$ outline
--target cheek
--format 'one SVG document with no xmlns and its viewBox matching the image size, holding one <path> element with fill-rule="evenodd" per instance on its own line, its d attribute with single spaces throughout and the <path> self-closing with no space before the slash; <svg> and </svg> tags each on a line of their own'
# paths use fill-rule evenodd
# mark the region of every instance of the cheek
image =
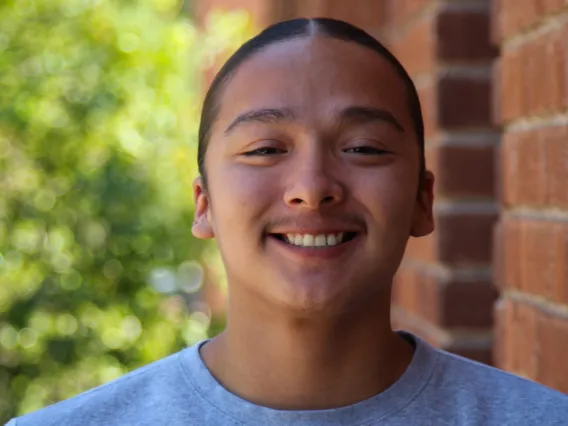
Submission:
<svg viewBox="0 0 568 426">
<path fill-rule="evenodd" d="M 418 184 L 418 179 L 412 165 L 401 162 L 388 167 L 378 169 L 361 179 L 358 184 L 354 185 L 357 191 L 356 197 L 367 208 L 380 229 L 394 232 L 398 230 L 405 231 L 410 225 L 414 210 Z"/>
<path fill-rule="evenodd" d="M 273 202 L 274 195 L 278 190 L 266 173 L 256 173 L 241 166 L 215 164 L 210 170 L 216 171 L 209 175 L 209 183 L 212 201 L 213 218 L 217 239 L 221 246 L 222 241 L 233 242 L 236 238 L 242 242 L 251 239 L 246 233 L 260 234 L 266 218 L 266 211 Z"/>
<path fill-rule="evenodd" d="M 372 180 L 368 180 L 361 187 L 365 189 L 365 195 L 359 194 L 359 199 L 372 217 L 372 224 L 369 229 L 370 237 L 368 241 L 369 251 L 373 257 L 375 266 L 388 276 L 394 275 L 400 264 L 411 232 L 412 220 L 416 200 L 417 182 L 416 174 L 412 169 L 402 168 L 386 168 L 377 172 Z"/>
<path fill-rule="evenodd" d="M 381 216 L 385 216 L 398 215 L 408 210 L 408 215 L 412 215 L 415 200 L 418 186 L 418 178 L 413 168 L 403 162 L 379 169 L 363 178 L 355 187 L 359 189 L 360 196 L 372 201 L 373 210 L 381 212 Z"/>
<path fill-rule="evenodd" d="M 228 208 L 235 214 L 240 215 L 242 211 L 249 215 L 255 211 L 260 211 L 264 209 L 266 205 L 278 190 L 277 184 L 279 179 L 271 179 L 271 172 L 258 168 L 253 168 L 240 165 L 232 165 L 225 168 L 218 173 L 216 185 L 224 195 L 224 201 Z"/>
</svg>

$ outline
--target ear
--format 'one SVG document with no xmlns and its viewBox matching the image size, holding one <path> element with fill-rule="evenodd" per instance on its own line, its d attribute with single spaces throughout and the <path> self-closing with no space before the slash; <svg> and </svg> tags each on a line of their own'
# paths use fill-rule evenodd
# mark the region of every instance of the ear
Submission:
<svg viewBox="0 0 568 426">
<path fill-rule="evenodd" d="M 435 226 L 434 223 L 433 211 L 434 187 L 435 178 L 432 172 L 426 171 L 417 197 L 411 230 L 411 236 L 416 237 L 420 237 L 425 236 L 433 232 Z"/>
<path fill-rule="evenodd" d="M 192 228 L 192 233 L 196 238 L 203 239 L 209 239 L 214 238 L 214 233 L 211 221 L 212 218 L 211 213 L 211 208 L 209 197 L 205 189 L 202 177 L 200 176 L 193 181 L 193 189 L 195 209 L 194 214 L 194 220 Z"/>
</svg>

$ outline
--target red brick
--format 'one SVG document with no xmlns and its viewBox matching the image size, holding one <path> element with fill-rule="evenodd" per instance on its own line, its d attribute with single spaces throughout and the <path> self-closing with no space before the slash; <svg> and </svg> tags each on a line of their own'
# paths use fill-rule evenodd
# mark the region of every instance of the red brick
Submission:
<svg viewBox="0 0 568 426">
<path fill-rule="evenodd" d="M 436 262 L 438 257 L 437 248 L 437 230 L 433 233 L 425 237 L 417 238 L 411 238 L 408 242 L 405 254 L 405 257 L 414 260 L 418 260 L 425 263 L 429 263 Z"/>
<path fill-rule="evenodd" d="M 321 16 L 325 15 L 326 11 L 326 0 L 316 0 L 308 2 L 293 2 L 296 13 L 299 16 L 309 17 L 316 16 Z M 292 3 L 291 1 L 287 3 Z"/>
<path fill-rule="evenodd" d="M 555 126 L 547 128 L 541 130 L 540 136 L 544 148 L 544 152 L 546 169 L 545 177 L 546 181 L 547 204 L 561 209 L 568 210 L 568 191 L 567 187 L 568 181 L 568 126 Z"/>
<path fill-rule="evenodd" d="M 558 32 L 558 37 L 556 40 L 559 57 L 557 65 L 561 69 L 558 71 L 560 80 L 558 84 L 562 89 L 560 96 L 561 107 L 568 110 L 568 21 L 566 21 Z M 566 3 L 568 6 L 568 0 L 564 0 Z"/>
<path fill-rule="evenodd" d="M 503 38 L 507 38 L 511 36 L 510 35 L 519 30 L 519 17 L 518 8 L 514 6 L 515 0 L 500 0 L 501 5 L 499 11 L 501 15 L 501 19 L 500 19 L 502 27 L 501 26 L 500 32 Z"/>
<path fill-rule="evenodd" d="M 541 1 L 542 13 L 545 15 L 549 15 L 557 12 L 566 4 L 565 0 L 539 0 Z"/>
<path fill-rule="evenodd" d="M 384 2 L 373 0 L 351 0 L 347 2 L 344 0 L 327 0 L 326 11 L 325 15 L 330 17 L 347 21 L 356 25 L 368 31 L 372 31 L 378 29 L 382 20 Z M 310 2 L 301 2 L 305 4 Z"/>
<path fill-rule="evenodd" d="M 548 106 L 548 110 L 554 112 L 560 111 L 566 106 L 565 102 L 565 98 L 568 88 L 568 67 L 568 31 L 555 31 L 550 34 L 546 43 L 547 52 L 546 65 L 547 63 L 546 74 L 546 80 L 545 89 L 547 89 Z M 568 30 L 568 25 L 565 26 Z"/>
<path fill-rule="evenodd" d="M 568 392 L 568 366 L 565 355 L 568 351 L 568 317 L 555 315 L 537 308 L 536 305 L 505 298 L 497 303 L 495 308 L 496 328 L 495 359 L 498 367 L 502 368 L 532 379 L 563 392 Z"/>
<path fill-rule="evenodd" d="M 494 173 L 494 160 L 495 150 L 493 146 L 464 146 L 448 144 L 439 146 L 435 149 L 436 153 L 435 169 L 432 169 L 436 177 L 436 186 L 438 194 L 444 197 L 473 197 L 493 197 L 495 184 Z"/>
<path fill-rule="evenodd" d="M 449 340 L 445 338 L 441 339 L 441 334 L 436 332 L 436 327 L 428 326 L 424 326 L 423 323 L 418 323 L 417 318 L 407 315 L 403 310 L 394 310 L 392 317 L 392 324 L 395 329 L 403 329 L 418 335 L 435 347 L 481 362 L 492 364 L 492 349 L 489 345 L 486 348 L 478 347 L 477 341 L 473 344 L 468 344 L 470 340 L 467 336 L 460 336 L 459 332 L 450 334 Z"/>
<path fill-rule="evenodd" d="M 493 227 L 496 221 L 497 215 L 493 213 L 484 214 L 452 212 L 454 213 L 442 213 L 436 215 L 438 238 L 438 256 L 440 261 L 454 265 L 476 265 L 485 264 L 491 261 L 492 253 L 492 235 Z"/>
<path fill-rule="evenodd" d="M 399 272 L 393 290 L 393 301 L 404 310 L 439 327 L 465 329 L 469 328 L 478 329 L 491 327 L 492 321 L 492 310 L 493 304 L 497 297 L 497 292 L 490 281 L 482 280 L 469 280 L 447 277 L 442 277 L 426 268 L 404 266 Z"/>
<path fill-rule="evenodd" d="M 562 230 L 562 223 L 554 222 L 531 220 L 522 220 L 522 232 L 521 253 L 519 259 L 520 267 L 521 289 L 533 294 L 542 296 L 550 300 L 554 300 L 556 296 L 557 267 L 560 263 L 556 243 L 557 237 Z"/>
<path fill-rule="evenodd" d="M 541 115 L 548 113 L 560 111 L 566 105 L 567 77 L 568 43 L 568 24 L 562 29 L 548 32 L 523 44 L 520 49 L 522 60 L 521 72 L 523 81 L 521 87 L 525 87 L 526 95 L 523 104 L 524 115 Z M 503 94 L 508 97 L 508 90 Z"/>
<path fill-rule="evenodd" d="M 501 219 L 496 236 L 500 241 L 495 243 L 500 253 L 495 253 L 494 262 L 500 262 L 494 266 L 499 273 L 496 279 L 496 284 L 504 291 L 511 289 L 545 298 L 555 303 L 568 304 L 568 239 L 568 222 L 537 220 L 507 216 Z"/>
<path fill-rule="evenodd" d="M 516 19 L 515 14 L 516 8 L 511 7 L 515 0 L 498 0 L 499 4 L 498 8 L 499 18 L 499 27 L 498 31 L 501 40 L 508 38 L 509 36 L 517 30 L 516 25 Z"/>
<path fill-rule="evenodd" d="M 401 24 L 406 23 L 418 14 L 422 10 L 430 5 L 435 0 L 386 0 L 385 9 L 384 10 L 387 21 L 391 24 Z"/>
<path fill-rule="evenodd" d="M 542 0 L 518 1 L 520 0 L 501 0 L 501 4 L 500 11 L 503 15 L 502 21 L 503 25 L 501 29 L 503 37 L 507 38 L 516 33 L 527 30 L 537 24 L 544 14 L 544 9 L 541 4 Z"/>
<path fill-rule="evenodd" d="M 393 52 L 405 67 L 407 71 L 412 77 L 422 73 L 432 72 L 435 68 L 435 53 L 436 41 L 434 35 L 433 27 L 434 23 L 432 17 L 426 16 L 420 18 L 402 32 L 391 39 L 390 47 Z"/>
<path fill-rule="evenodd" d="M 494 333 L 493 356 L 494 365 L 502 369 L 508 370 L 512 369 L 508 364 L 509 359 L 507 351 L 507 347 L 511 344 L 509 335 L 511 330 L 508 327 L 508 315 L 510 315 L 511 311 L 510 309 L 505 309 L 505 305 L 510 299 L 499 299 L 494 305 L 493 317 L 494 321 Z"/>
<path fill-rule="evenodd" d="M 492 260 L 492 231 L 498 215 L 491 213 L 483 214 L 454 212 L 436 213 L 435 220 L 437 224 L 435 232 L 427 237 L 417 238 L 410 238 L 405 255 L 407 259 L 418 260 L 425 263 L 440 262 L 452 265 L 462 265 L 466 266 L 485 265 Z"/>
<path fill-rule="evenodd" d="M 495 201 L 499 206 L 503 207 L 504 203 L 503 188 L 503 184 L 504 176 L 503 178 L 502 159 L 502 142 L 495 147 L 494 162 L 494 171 L 495 175 L 494 180 L 494 187 Z M 501 136 L 501 140 L 503 139 Z"/>
<path fill-rule="evenodd" d="M 538 370 L 537 378 L 539 382 L 568 394 L 568 362 L 566 362 L 566 355 L 568 352 L 568 317 L 561 318 L 544 312 L 539 315 L 538 324 L 538 347 L 539 351 Z"/>
<path fill-rule="evenodd" d="M 519 197 L 517 181 L 518 167 L 518 149 L 517 147 L 520 133 L 516 132 L 505 132 L 503 137 L 499 155 L 500 159 L 500 179 L 499 186 L 500 198 L 504 207 L 509 207 L 518 204 Z"/>
<path fill-rule="evenodd" d="M 519 138 L 516 145 L 517 167 L 515 171 L 515 180 L 507 183 L 518 186 L 517 193 L 517 203 L 530 206 L 542 206 L 546 204 L 547 198 L 547 189 L 545 163 L 543 140 L 539 136 L 538 130 L 529 130 L 518 134 Z M 510 152 L 506 152 L 502 155 L 510 155 Z"/>
<path fill-rule="evenodd" d="M 426 143 L 424 153 L 425 154 L 426 168 L 434 173 L 435 177 L 435 181 L 434 188 L 436 199 L 439 194 L 439 173 L 438 158 L 439 144 L 434 142 L 429 141 L 432 143 Z"/>
<path fill-rule="evenodd" d="M 417 88 L 422 108 L 424 127 L 424 134 L 427 141 L 437 134 L 438 128 L 438 110 L 437 106 L 438 102 L 438 94 L 434 82 L 432 81 L 418 85 Z"/>
<path fill-rule="evenodd" d="M 500 368 L 523 376 L 536 381 L 538 370 L 538 311 L 533 307 L 508 297 L 503 297 L 496 303 L 495 308 L 496 331 L 494 349 L 496 365 Z"/>
<path fill-rule="evenodd" d="M 414 269 L 403 264 L 396 273 L 392 290 L 392 299 L 394 303 L 405 311 L 415 314 L 420 312 L 421 308 L 420 309 L 421 302 L 417 291 L 418 285 L 416 281 L 421 277 L 415 273 Z"/>
<path fill-rule="evenodd" d="M 502 5 L 501 6 L 502 0 L 494 0 L 490 2 L 490 39 L 494 45 L 498 45 L 502 39 L 502 35 L 501 30 L 503 26 L 501 9 Z"/>
<path fill-rule="evenodd" d="M 520 8 L 522 12 L 524 27 L 526 29 L 534 26 L 541 23 L 540 22 L 545 15 L 545 11 L 543 5 L 543 0 L 533 0 L 529 2 L 522 2 Z"/>
<path fill-rule="evenodd" d="M 538 312 L 531 306 L 516 301 L 512 301 L 508 304 L 506 309 L 511 309 L 510 314 L 506 314 L 507 320 L 507 327 L 510 333 L 510 338 L 506 352 L 506 357 L 509 359 L 507 364 L 513 372 L 524 376 L 534 380 L 537 376 L 537 359 L 536 355 L 538 346 L 537 333 Z"/>
<path fill-rule="evenodd" d="M 522 64 L 521 51 L 517 48 L 514 49 L 508 49 L 504 51 L 500 62 L 498 78 L 499 80 L 498 86 L 500 89 L 500 104 L 501 110 L 499 115 L 501 119 L 501 125 L 520 117 L 523 114 L 526 94 L 525 91 L 520 89 L 523 85 Z"/>
<path fill-rule="evenodd" d="M 504 291 L 505 287 L 505 256 L 504 249 L 505 241 L 503 236 L 505 225 L 502 216 L 496 223 L 493 229 L 492 244 L 493 242 L 492 254 L 493 252 L 492 261 L 492 272 L 493 282 L 496 288 L 500 291 Z"/>
<path fill-rule="evenodd" d="M 470 327 L 475 328 L 489 328 L 492 324 L 492 311 L 493 305 L 497 297 L 497 292 L 492 282 L 483 280 L 476 281 L 452 280 L 445 284 L 442 290 L 443 304 L 442 310 L 443 316 L 440 323 L 446 327 L 458 327 L 461 329 Z"/>
<path fill-rule="evenodd" d="M 445 350 L 453 353 L 457 355 L 471 359 L 478 362 L 486 364 L 491 366 L 494 365 L 493 355 L 492 352 L 492 348 L 469 348 L 465 349 L 459 348 L 454 348 L 450 345 L 446 347 L 441 348 Z"/>
<path fill-rule="evenodd" d="M 502 108 L 503 108 L 502 104 L 503 82 L 501 79 L 502 67 L 502 63 L 501 58 L 496 58 L 493 63 L 491 75 L 492 83 L 492 89 L 491 106 L 490 104 L 491 112 L 491 116 L 493 125 L 497 127 L 504 124 L 503 114 Z"/>
<path fill-rule="evenodd" d="M 525 44 L 522 49 L 523 54 L 524 72 L 525 79 L 522 86 L 527 92 L 527 102 L 525 105 L 525 114 L 530 116 L 535 115 L 542 115 L 546 109 L 547 96 L 550 91 L 549 88 L 551 81 L 551 77 L 548 72 L 547 55 L 547 39 L 545 34 Z"/>
<path fill-rule="evenodd" d="M 491 91 L 491 79 L 473 78 L 462 76 L 452 76 L 448 75 L 440 78 L 438 83 L 439 111 L 439 125 L 447 128 L 466 127 L 489 127 L 493 124 L 490 109 L 492 96 Z"/>
<path fill-rule="evenodd" d="M 533 78 L 535 73 L 533 72 L 535 61 L 531 59 L 534 43 L 529 40 L 518 47 L 518 61 L 517 65 L 519 68 L 520 77 L 519 86 L 515 90 L 523 91 L 522 103 L 520 106 L 520 116 L 530 116 L 536 108 L 534 104 L 535 100 L 535 91 Z"/>
<path fill-rule="evenodd" d="M 373 0 L 351 0 L 349 3 L 342 0 L 313 0 L 309 1 L 295 2 L 288 0 L 282 1 L 272 1 L 274 9 L 281 11 L 280 15 L 284 12 L 288 17 L 292 16 L 297 17 L 327 17 L 346 21 L 358 26 L 367 31 L 372 33 L 376 31 L 384 20 L 384 3 Z M 283 19 L 279 17 L 277 11 L 276 16 L 276 20 Z"/>
<path fill-rule="evenodd" d="M 568 306 L 568 224 L 562 224 L 558 231 L 554 244 L 557 252 L 557 262 L 555 270 L 556 274 L 555 282 L 554 301 Z"/>
<path fill-rule="evenodd" d="M 501 241 L 499 245 L 501 252 L 498 257 L 500 265 L 497 266 L 503 269 L 501 276 L 502 282 L 498 283 L 502 291 L 507 289 L 516 287 L 521 289 L 520 268 L 522 232 L 521 234 L 520 220 L 510 217 L 506 217 L 501 219 L 500 225 L 501 233 L 499 237 Z"/>
<path fill-rule="evenodd" d="M 492 43 L 490 39 L 489 14 L 485 12 L 450 10 L 446 10 L 441 12 L 438 16 L 436 25 L 436 29 L 438 45 L 438 58 L 445 61 L 469 61 L 476 60 L 491 59 L 497 55 L 498 50 Z"/>
</svg>

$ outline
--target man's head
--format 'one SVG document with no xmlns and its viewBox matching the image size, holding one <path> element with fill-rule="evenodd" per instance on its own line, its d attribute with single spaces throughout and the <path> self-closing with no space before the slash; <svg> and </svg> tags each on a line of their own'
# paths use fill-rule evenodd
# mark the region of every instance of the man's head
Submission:
<svg viewBox="0 0 568 426">
<path fill-rule="evenodd" d="M 315 18 L 313 19 L 297 19 L 281 22 L 269 27 L 240 47 L 228 60 L 216 75 L 208 91 L 203 105 L 198 138 L 198 164 L 200 176 L 206 180 L 206 176 L 204 162 L 208 144 L 211 136 L 211 129 L 217 117 L 221 93 L 225 85 L 241 64 L 256 53 L 265 49 L 274 44 L 293 39 L 318 35 L 347 41 L 371 49 L 388 61 L 399 75 L 407 90 L 409 112 L 412 119 L 420 152 L 420 172 L 422 177 L 425 171 L 424 150 L 424 129 L 420 103 L 416 89 L 410 77 L 402 65 L 390 51 L 374 38 L 364 31 L 346 22 L 327 18 Z"/>
<path fill-rule="evenodd" d="M 253 295 L 291 309 L 307 312 L 344 309 L 387 289 L 401 260 L 408 237 L 426 235 L 432 231 L 432 175 L 425 170 L 423 125 L 419 101 L 414 85 L 400 63 L 374 38 L 347 23 L 326 19 L 298 19 L 274 25 L 242 46 L 227 62 L 216 77 L 205 99 L 199 135 L 199 177 L 195 182 L 196 220 L 193 231 L 197 237 L 217 239 L 233 291 Z"/>
</svg>

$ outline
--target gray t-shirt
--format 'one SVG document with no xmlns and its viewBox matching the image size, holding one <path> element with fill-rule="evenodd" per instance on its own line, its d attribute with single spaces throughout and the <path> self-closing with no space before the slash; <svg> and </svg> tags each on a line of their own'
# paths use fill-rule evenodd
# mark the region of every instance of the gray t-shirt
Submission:
<svg viewBox="0 0 568 426">
<path fill-rule="evenodd" d="M 505 426 L 568 425 L 568 396 L 516 376 L 436 349 L 420 339 L 407 333 L 400 333 L 415 345 L 414 356 L 408 368 L 396 383 L 380 394 L 353 405 L 335 409 L 308 411 L 280 411 L 252 404 L 227 391 L 212 376 L 200 358 L 199 349 L 201 343 L 127 374 L 116 380 L 67 400 L 11 421 L 9 426 L 91 426 L 95 425 L 118 426 L 164 425 L 173 426 L 201 425 L 214 426 L 239 425 L 263 426 L 276 425 L 313 426 L 317 425 L 358 426 L 384 425 L 395 426 L 421 425 L 482 426 Z"/>
</svg>

